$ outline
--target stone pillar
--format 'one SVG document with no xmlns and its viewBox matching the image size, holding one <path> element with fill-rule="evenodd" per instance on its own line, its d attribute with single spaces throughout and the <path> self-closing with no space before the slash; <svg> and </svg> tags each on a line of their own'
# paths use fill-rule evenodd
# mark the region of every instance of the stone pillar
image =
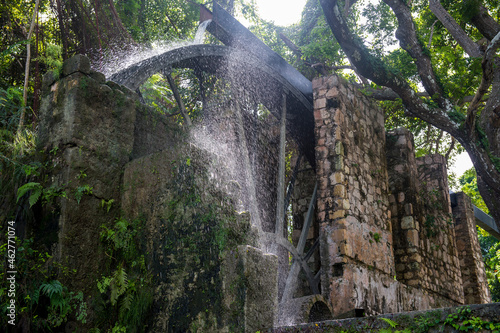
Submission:
<svg viewBox="0 0 500 333">
<path fill-rule="evenodd" d="M 277 256 L 270 254 L 264 254 L 260 249 L 250 246 L 241 245 L 227 258 L 223 267 L 224 285 L 223 289 L 225 305 L 232 317 L 229 326 L 229 331 L 235 331 L 249 333 L 256 332 L 265 328 L 273 327 L 278 318 L 278 260 Z"/>
<path fill-rule="evenodd" d="M 417 195 L 419 187 L 413 140 L 413 136 L 407 129 L 399 128 L 387 134 L 387 158 L 390 189 L 392 194 L 389 197 L 392 221 L 397 280 L 407 285 L 415 287 L 419 286 L 422 276 L 421 270 L 422 258 L 419 250 L 420 242 L 419 230 L 420 230 L 418 211 L 420 207 L 419 199 Z"/>
<path fill-rule="evenodd" d="M 447 176 L 446 163 L 444 156 L 437 154 L 417 158 L 417 164 L 421 186 L 419 193 L 422 204 L 422 214 L 420 226 L 420 246 L 423 263 L 422 268 L 422 279 L 421 284 L 424 289 L 430 290 L 459 304 L 463 304 L 464 298 L 460 266 L 457 249 L 455 231 L 452 214 Z"/>
<path fill-rule="evenodd" d="M 389 169 L 389 176 L 392 195 L 390 199 L 391 205 L 393 232 L 395 243 L 394 248 L 396 259 L 397 280 L 409 286 L 420 288 L 434 296 L 433 307 L 463 304 L 463 292 L 455 240 L 455 233 L 452 220 L 445 158 L 440 155 L 425 156 L 416 159 L 411 132 L 405 129 L 397 129 L 387 135 L 387 154 Z"/>
<path fill-rule="evenodd" d="M 465 304 L 478 304 L 491 302 L 490 292 L 488 286 L 477 233 L 473 208 L 470 198 L 463 192 L 453 193 L 452 205 L 452 209 L 455 222 L 456 241 L 460 262 L 464 293 Z"/>
<path fill-rule="evenodd" d="M 318 186 L 317 215 L 319 225 L 323 294 L 330 302 L 336 317 L 346 313 L 364 312 L 369 315 L 394 310 L 396 302 L 394 294 L 379 296 L 379 291 L 390 284 L 394 276 L 394 263 L 390 217 L 388 207 L 388 187 L 385 145 L 384 117 L 382 112 L 358 91 L 336 76 L 330 76 L 313 80 L 314 102 L 315 132 L 317 142 L 316 153 Z"/>
<path fill-rule="evenodd" d="M 77 274 L 64 281 L 70 289 L 90 292 L 95 285 L 95 281 L 101 277 L 99 271 L 104 262 L 99 256 L 100 236 L 101 226 L 113 220 L 119 215 L 121 172 L 131 153 L 134 141 L 134 125 L 136 116 L 135 103 L 136 94 L 131 91 L 112 82 L 106 82 L 104 75 L 91 71 L 88 58 L 79 55 L 70 59 L 64 63 L 61 80 L 56 81 L 50 73 L 44 77 L 42 106 L 40 111 L 39 142 L 38 150 L 44 150 L 51 160 L 50 185 L 66 193 L 66 198 L 60 197 L 58 212 L 58 243 L 56 257 L 62 264 L 77 270 Z M 104 201 L 109 208 L 102 208 Z"/>
</svg>

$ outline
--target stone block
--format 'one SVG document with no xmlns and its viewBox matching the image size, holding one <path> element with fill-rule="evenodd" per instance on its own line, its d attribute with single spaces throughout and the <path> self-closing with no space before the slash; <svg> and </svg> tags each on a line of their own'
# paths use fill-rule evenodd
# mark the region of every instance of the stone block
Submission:
<svg viewBox="0 0 500 333">
<path fill-rule="evenodd" d="M 335 154 L 338 155 L 344 156 L 344 146 L 342 142 L 341 141 L 337 141 L 335 144 Z"/>
<path fill-rule="evenodd" d="M 315 110 L 323 108 L 327 107 L 326 106 L 326 98 L 322 97 L 323 98 L 318 98 L 314 100 L 314 108 Z"/>
<path fill-rule="evenodd" d="M 419 245 L 419 236 L 417 231 L 415 230 L 408 230 L 406 233 L 406 237 L 408 242 L 410 245 L 411 246 L 415 246 L 415 247 Z"/>
<path fill-rule="evenodd" d="M 405 207 L 405 213 L 407 216 L 412 215 L 413 215 L 413 205 L 410 203 L 406 204 L 405 203 L 404 209 Z"/>
<path fill-rule="evenodd" d="M 406 230 L 411 229 L 415 229 L 415 225 L 413 216 L 406 216 L 402 218 L 401 225 L 401 229 Z"/>
<path fill-rule="evenodd" d="M 345 186 L 339 184 L 334 186 L 333 193 L 334 197 L 339 197 L 344 198 L 346 197 Z"/>
<path fill-rule="evenodd" d="M 47 73 L 43 75 L 42 82 L 42 91 L 43 89 L 44 93 L 47 93 L 50 88 L 51 85 L 55 83 L 58 78 L 57 77 L 55 72 L 53 71 L 48 71 Z"/>
<path fill-rule="evenodd" d="M 319 77 L 321 78 L 315 78 L 312 82 L 312 87 L 314 89 L 312 90 L 316 90 L 324 85 L 324 77 Z M 315 97 L 317 97 L 317 92 L 315 91 Z"/>
<path fill-rule="evenodd" d="M 80 72 L 86 74 L 90 74 L 91 69 L 90 68 L 90 62 L 88 58 L 85 56 L 80 54 L 72 57 L 67 60 L 63 63 L 63 76 L 67 76 L 76 72 Z"/>
<path fill-rule="evenodd" d="M 243 305 L 243 309 L 238 314 L 240 323 L 244 324 L 244 327 L 239 327 L 245 332 L 255 332 L 268 327 L 272 327 L 277 318 L 278 302 L 278 260 L 276 256 L 271 254 L 265 254 L 259 249 L 245 245 L 237 246 L 237 252 L 235 256 L 237 262 L 233 267 L 240 270 L 233 278 L 232 284 L 239 288 L 236 292 L 239 297 L 243 297 L 240 301 Z"/>
<path fill-rule="evenodd" d="M 98 72 L 91 70 L 90 71 L 90 77 L 96 81 L 100 84 L 105 84 L 106 80 L 106 79 L 105 75 L 99 72 Z"/>
<path fill-rule="evenodd" d="M 344 157 L 340 155 L 338 156 L 336 156 L 334 160 L 335 162 L 335 170 L 339 171 L 344 169 Z M 347 167 L 345 168 L 347 169 Z M 346 171 L 347 174 L 347 170 Z"/>
<path fill-rule="evenodd" d="M 345 179 L 345 177 L 343 173 L 338 171 L 334 173 L 330 176 L 330 181 L 332 185 L 341 184 L 343 184 Z"/>
<path fill-rule="evenodd" d="M 341 255 L 345 255 L 351 257 L 352 257 L 352 249 L 350 245 L 351 244 L 345 243 L 341 243 L 339 247 L 340 253 Z"/>
</svg>

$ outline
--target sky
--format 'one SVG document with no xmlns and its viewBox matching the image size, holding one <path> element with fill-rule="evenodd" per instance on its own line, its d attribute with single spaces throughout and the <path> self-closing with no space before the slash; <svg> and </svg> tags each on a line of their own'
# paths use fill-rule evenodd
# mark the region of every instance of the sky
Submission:
<svg viewBox="0 0 500 333">
<path fill-rule="evenodd" d="M 259 9 L 259 13 L 261 17 L 269 21 L 274 21 L 275 24 L 282 26 L 287 26 L 300 21 L 302 10 L 307 0 L 256 0 L 256 3 Z"/>
<path fill-rule="evenodd" d="M 271 21 L 278 25 L 283 26 L 291 25 L 300 21 L 302 10 L 307 0 L 256 0 L 256 2 L 260 16 L 266 20 Z M 457 176 L 461 176 L 464 172 L 472 167 L 472 163 L 467 153 L 463 153 L 458 156 L 454 165 L 450 168 Z"/>
</svg>

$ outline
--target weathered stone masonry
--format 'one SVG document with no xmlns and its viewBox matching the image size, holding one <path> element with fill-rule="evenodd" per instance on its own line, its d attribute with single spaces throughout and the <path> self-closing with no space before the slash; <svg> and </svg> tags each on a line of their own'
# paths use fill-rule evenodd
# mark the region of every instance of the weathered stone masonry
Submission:
<svg viewBox="0 0 500 333">
<path fill-rule="evenodd" d="M 491 298 L 486 279 L 486 275 L 477 236 L 477 231 L 475 227 L 474 216 L 471 199 L 463 193 L 456 193 L 454 196 L 455 203 L 452 203 L 453 215 L 455 219 L 455 230 L 457 237 L 457 248 L 459 256 L 463 282 L 464 298 L 465 304 L 477 304 L 490 302 Z"/>
<path fill-rule="evenodd" d="M 64 189 L 70 196 L 58 199 L 59 205 L 49 222 L 59 238 L 50 244 L 59 260 L 83 273 L 65 282 L 70 288 L 90 294 L 95 293 L 95 283 L 105 268 L 106 255 L 98 251 L 101 226 L 112 225 L 115 218 L 142 219 L 144 224 L 143 250 L 153 278 L 153 309 L 148 331 L 185 331 L 196 326 L 208 332 L 233 331 L 255 331 L 276 323 L 278 311 L 278 259 L 254 247 L 258 245 L 248 214 L 235 214 L 237 192 L 246 190 L 225 177 L 216 155 L 187 141 L 188 132 L 172 120 L 155 113 L 139 103 L 136 95 L 126 88 L 105 80 L 104 75 L 91 71 L 87 58 L 77 57 L 65 63 L 62 80 L 56 81 L 48 75 L 44 80 L 44 95 L 39 134 L 39 148 L 50 152 L 51 165 L 50 184 Z M 316 136 L 316 176 L 306 167 L 297 180 L 293 201 L 294 231 L 292 238 L 296 242 L 315 179 L 319 186 L 315 221 L 309 231 L 308 246 L 319 236 L 320 250 L 310 260 L 315 272 L 321 270 L 321 295 L 308 296 L 307 284 L 301 285 L 294 296 L 302 298 L 301 312 L 310 311 L 312 305 L 326 299 L 330 304 L 322 309 L 336 317 L 418 310 L 469 303 L 482 303 L 490 301 L 469 199 L 459 193 L 452 203 L 447 190 L 445 160 L 438 155 L 415 159 L 411 134 L 403 129 L 385 134 L 383 113 L 358 91 L 336 76 L 314 80 Z M 273 177 L 257 180 L 267 185 L 275 198 Z M 93 189 L 77 199 L 74 194 L 84 185 Z M 260 170 L 276 169 L 274 161 L 267 160 Z M 101 206 L 103 201 L 113 203 L 108 211 Z"/>
<path fill-rule="evenodd" d="M 445 159 L 438 155 L 415 158 L 412 135 L 402 128 L 386 135 L 383 112 L 359 91 L 335 76 L 313 80 L 314 106 L 318 190 L 317 214 L 320 230 L 322 275 L 322 292 L 332 305 L 335 317 L 359 314 L 374 314 L 418 310 L 476 302 L 488 302 L 487 287 L 479 262 L 477 240 L 466 240 L 466 236 L 474 239 L 475 226 L 472 218 L 461 224 L 458 215 L 470 214 L 470 207 L 459 213 L 453 218 L 448 190 Z M 463 297 L 471 294 L 472 290 L 481 290 L 480 296 L 474 299 L 470 296 Z M 474 264 L 467 263 L 465 257 L 474 257 Z"/>
<path fill-rule="evenodd" d="M 278 289 L 278 262 L 276 256 L 263 253 L 257 246 L 255 232 L 251 226 L 249 214 L 236 212 L 240 188 L 223 176 L 227 172 L 214 154 L 188 141 L 189 132 L 173 120 L 155 112 L 140 103 L 137 95 L 128 89 L 105 79 L 104 75 L 90 70 L 89 59 L 78 55 L 65 63 L 61 79 L 56 81 L 50 74 L 44 77 L 44 93 L 40 117 L 38 150 L 45 150 L 51 165 L 48 184 L 66 191 L 67 197 L 57 199 L 57 205 L 48 208 L 54 212 L 41 214 L 52 217 L 49 222 L 37 221 L 30 232 L 43 228 L 53 229 L 49 245 L 58 261 L 69 267 L 77 269 L 78 274 L 69 278 L 63 276 L 63 283 L 71 290 L 83 291 L 90 307 L 99 296 L 96 281 L 109 273 L 109 255 L 103 254 L 100 234 L 103 226 L 110 228 L 118 218 L 141 221 L 141 252 L 153 281 L 145 292 L 152 300 L 151 311 L 141 331 L 162 332 L 202 331 L 207 332 L 253 332 L 273 324 L 277 313 Z M 100 324 L 91 312 L 87 322 L 80 330 L 85 331 Z M 76 199 L 75 193 L 84 186 L 89 189 Z M 103 208 L 103 202 L 109 202 L 109 209 Z M 69 322 L 67 328 L 75 326 Z"/>
</svg>

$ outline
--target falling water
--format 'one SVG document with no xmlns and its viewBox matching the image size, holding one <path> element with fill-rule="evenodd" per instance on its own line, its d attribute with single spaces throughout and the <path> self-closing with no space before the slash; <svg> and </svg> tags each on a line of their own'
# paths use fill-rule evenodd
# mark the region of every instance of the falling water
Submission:
<svg viewBox="0 0 500 333">
<path fill-rule="evenodd" d="M 164 41 L 160 40 L 151 42 L 150 46 L 141 45 L 130 48 L 125 51 L 118 48 L 113 48 L 107 51 L 108 53 L 100 59 L 95 59 L 92 64 L 93 69 L 104 74 L 108 78 L 120 71 L 142 61 L 175 49 L 191 45 L 203 44 L 204 40 L 204 34 L 208 25 L 212 20 L 206 20 L 199 25 L 196 33 L 194 39 L 171 41 Z"/>
<path fill-rule="evenodd" d="M 260 165 L 268 164 L 272 165 L 275 153 L 272 149 L 262 149 L 273 143 L 274 124 L 270 123 L 270 129 L 264 132 L 260 132 L 259 125 L 254 128 L 245 127 L 243 117 L 247 113 L 256 111 L 251 108 L 258 108 L 250 96 L 238 96 L 235 89 L 228 95 L 228 100 L 232 100 L 232 116 L 237 120 L 234 128 L 222 128 L 223 122 L 219 124 L 215 131 L 206 128 L 214 125 L 205 123 L 196 125 L 190 129 L 191 138 L 190 143 L 211 153 L 214 157 L 215 162 L 211 167 L 211 174 L 217 185 L 224 186 L 227 194 L 233 198 L 239 212 L 249 210 L 252 225 L 260 243 L 259 247 L 265 252 L 270 252 L 282 257 L 288 262 L 288 252 L 284 250 L 280 252 L 274 237 L 270 238 L 269 224 L 274 223 L 265 212 L 272 211 L 275 198 L 271 198 L 272 191 L 269 191 L 269 182 L 265 179 L 256 177 Z M 166 43 L 162 42 L 152 43 L 152 47 L 137 47 L 135 50 L 108 55 L 99 68 L 95 68 L 102 72 L 108 77 L 132 65 L 166 52 L 191 45 L 203 44 L 206 30 L 212 20 L 206 20 L 198 26 L 194 39 Z M 235 52 L 230 54 L 227 64 L 227 75 L 231 84 L 235 87 L 247 76 L 241 63 L 248 60 L 245 53 Z M 264 83 L 254 76 L 252 82 L 245 82 L 244 86 L 258 85 Z M 226 106 L 222 101 L 218 101 L 214 111 L 225 111 Z M 262 143 L 258 142 L 258 137 L 262 133 L 265 137 Z M 286 279 L 286 274 L 280 273 L 280 279 Z M 249 108 L 241 107 L 245 104 L 254 104 Z M 254 161 L 249 157 L 251 150 L 254 155 Z M 247 141 L 247 137 L 256 139 Z M 229 137 L 231 130 L 234 137 Z"/>
<path fill-rule="evenodd" d="M 197 31 L 194 38 L 193 44 L 203 44 L 204 40 L 204 35 L 207 27 L 212 21 L 213 20 L 209 19 L 199 24 Z"/>
</svg>

